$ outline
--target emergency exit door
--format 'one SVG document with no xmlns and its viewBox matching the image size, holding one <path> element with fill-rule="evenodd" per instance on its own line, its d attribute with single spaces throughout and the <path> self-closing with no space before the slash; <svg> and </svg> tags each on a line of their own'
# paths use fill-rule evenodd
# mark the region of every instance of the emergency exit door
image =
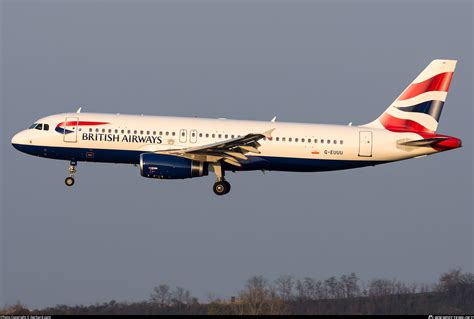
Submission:
<svg viewBox="0 0 474 319">
<path fill-rule="evenodd" d="M 180 133 L 179 138 L 179 142 L 182 143 L 186 143 L 187 139 L 187 130 L 183 129 L 181 129 L 179 135 Z"/>
</svg>

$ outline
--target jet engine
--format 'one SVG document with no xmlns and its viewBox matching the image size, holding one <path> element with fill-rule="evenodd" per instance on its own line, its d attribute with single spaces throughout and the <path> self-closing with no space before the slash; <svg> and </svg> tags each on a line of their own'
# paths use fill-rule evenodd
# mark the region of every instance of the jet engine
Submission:
<svg viewBox="0 0 474 319">
<path fill-rule="evenodd" d="M 143 177 L 162 179 L 182 179 L 205 176 L 208 175 L 208 163 L 196 161 L 181 157 L 170 155 L 147 153 L 140 154 L 140 172 Z"/>
</svg>

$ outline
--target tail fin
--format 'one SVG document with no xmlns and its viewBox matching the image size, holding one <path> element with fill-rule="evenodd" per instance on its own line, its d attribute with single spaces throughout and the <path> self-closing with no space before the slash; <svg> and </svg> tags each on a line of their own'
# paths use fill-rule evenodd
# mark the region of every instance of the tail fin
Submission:
<svg viewBox="0 0 474 319">
<path fill-rule="evenodd" d="M 384 128 L 391 131 L 398 132 L 408 132 L 435 133 L 438 126 L 439 120 L 457 62 L 456 60 L 433 60 L 415 79 L 388 108 L 378 119 L 364 126 L 371 127 Z"/>
</svg>

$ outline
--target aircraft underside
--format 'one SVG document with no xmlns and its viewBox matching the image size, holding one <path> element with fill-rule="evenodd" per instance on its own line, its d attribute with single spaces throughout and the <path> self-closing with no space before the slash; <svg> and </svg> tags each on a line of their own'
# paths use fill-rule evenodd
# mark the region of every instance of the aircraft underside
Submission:
<svg viewBox="0 0 474 319">
<path fill-rule="evenodd" d="M 268 156 L 248 156 L 248 160 L 241 160 L 242 167 L 237 167 L 227 163 L 222 163 L 222 169 L 226 171 L 238 171 L 265 170 L 299 172 L 315 172 L 339 170 L 379 165 L 389 161 L 349 160 L 334 160 L 312 159 Z M 61 160 L 93 162 L 108 163 L 140 164 L 140 155 L 145 153 L 141 151 L 127 150 L 97 149 L 72 148 L 41 146 L 20 145 L 14 147 L 23 152 L 35 156 Z"/>
</svg>

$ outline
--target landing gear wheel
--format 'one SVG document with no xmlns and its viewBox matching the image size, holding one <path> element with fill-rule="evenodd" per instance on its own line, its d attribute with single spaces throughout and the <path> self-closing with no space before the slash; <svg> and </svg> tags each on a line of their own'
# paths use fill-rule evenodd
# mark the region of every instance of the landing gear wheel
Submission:
<svg viewBox="0 0 474 319">
<path fill-rule="evenodd" d="M 227 194 L 230 190 L 230 185 L 228 182 L 224 181 L 219 181 L 215 183 L 213 187 L 213 190 L 216 195 L 222 195 Z"/>
<path fill-rule="evenodd" d="M 231 189 L 231 184 L 228 182 L 224 180 L 225 181 L 221 181 L 225 184 L 226 190 L 225 194 L 229 193 Z"/>
<path fill-rule="evenodd" d="M 65 180 L 65 184 L 70 187 L 71 186 L 73 186 L 75 182 L 74 178 L 72 177 L 67 177 Z"/>
</svg>

